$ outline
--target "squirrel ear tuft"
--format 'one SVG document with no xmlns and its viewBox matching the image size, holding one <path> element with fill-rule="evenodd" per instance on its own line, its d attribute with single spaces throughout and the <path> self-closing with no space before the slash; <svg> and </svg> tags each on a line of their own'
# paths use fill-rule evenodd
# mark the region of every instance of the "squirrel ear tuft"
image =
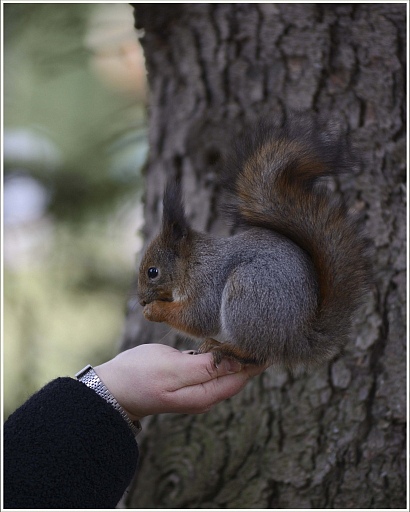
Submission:
<svg viewBox="0 0 410 512">
<path fill-rule="evenodd" d="M 169 180 L 164 193 L 163 202 L 163 212 L 162 229 L 164 234 L 172 240 L 177 242 L 188 235 L 190 227 L 186 218 L 185 212 L 182 200 L 182 193 L 180 180 Z"/>
</svg>

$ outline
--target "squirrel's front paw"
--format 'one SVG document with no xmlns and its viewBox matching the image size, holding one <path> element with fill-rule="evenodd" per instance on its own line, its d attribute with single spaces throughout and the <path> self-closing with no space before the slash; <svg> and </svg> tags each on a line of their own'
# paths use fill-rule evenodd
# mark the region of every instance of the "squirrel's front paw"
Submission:
<svg viewBox="0 0 410 512">
<path fill-rule="evenodd" d="M 146 319 L 150 321 L 157 322 L 162 322 L 163 320 L 162 310 L 161 305 L 161 301 L 153 301 L 145 306 L 143 310 L 143 314 Z"/>
</svg>

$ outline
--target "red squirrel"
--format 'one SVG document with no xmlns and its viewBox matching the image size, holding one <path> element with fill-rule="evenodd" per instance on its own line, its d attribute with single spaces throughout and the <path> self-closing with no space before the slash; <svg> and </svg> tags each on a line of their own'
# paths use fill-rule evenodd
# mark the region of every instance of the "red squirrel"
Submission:
<svg viewBox="0 0 410 512">
<path fill-rule="evenodd" d="M 164 193 L 162 227 L 156 238 L 150 243 L 140 265 L 138 281 L 138 294 L 145 318 L 157 322 L 164 322 L 190 336 L 202 340 L 199 353 L 212 351 L 216 366 L 225 356 L 246 364 L 280 364 L 290 369 L 314 367 L 336 356 L 348 340 L 353 315 L 364 298 L 368 287 L 368 268 L 365 245 L 356 223 L 348 213 L 345 204 L 321 181 L 349 167 L 348 146 L 344 142 L 318 130 L 314 124 L 300 125 L 291 123 L 280 128 L 265 126 L 253 131 L 239 148 L 231 164 L 231 183 L 234 199 L 233 209 L 235 217 L 244 229 L 233 236 L 220 238 L 192 229 L 185 215 L 180 182 L 169 182 Z"/>
</svg>

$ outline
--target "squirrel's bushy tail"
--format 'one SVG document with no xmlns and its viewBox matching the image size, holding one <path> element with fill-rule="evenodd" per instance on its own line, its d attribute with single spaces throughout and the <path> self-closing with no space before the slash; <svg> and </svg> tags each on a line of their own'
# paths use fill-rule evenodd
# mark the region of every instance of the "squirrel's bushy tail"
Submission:
<svg viewBox="0 0 410 512">
<path fill-rule="evenodd" d="M 342 201 L 323 184 L 319 183 L 323 177 L 331 176 L 350 167 L 348 144 L 319 132 L 313 124 L 303 126 L 289 125 L 279 130 L 265 126 L 255 130 L 239 151 L 240 161 L 235 164 L 237 169 L 234 181 L 235 209 L 236 215 L 245 225 L 261 227 L 277 232 L 290 239 L 307 252 L 311 258 L 317 274 L 319 293 L 318 310 L 306 332 L 307 341 L 305 354 L 300 354 L 301 364 L 314 365 L 331 357 L 340 350 L 348 338 L 353 314 L 363 299 L 368 288 L 368 268 L 365 243 Z"/>
</svg>

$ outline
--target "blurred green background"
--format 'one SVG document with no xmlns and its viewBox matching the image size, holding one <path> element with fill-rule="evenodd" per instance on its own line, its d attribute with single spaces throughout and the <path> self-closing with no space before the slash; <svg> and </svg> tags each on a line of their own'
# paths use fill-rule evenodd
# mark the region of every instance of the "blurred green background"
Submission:
<svg viewBox="0 0 410 512">
<path fill-rule="evenodd" d="M 142 224 L 141 193 L 141 170 L 147 154 L 145 111 L 145 72 L 143 56 L 133 24 L 133 9 L 127 4 L 57 4 L 4 4 L 4 111 L 3 154 L 4 158 L 3 211 L 4 240 L 3 255 L 4 271 L 3 380 L 4 418 L 36 390 L 54 377 L 73 374 L 88 363 L 95 365 L 113 356 L 117 350 L 134 273 L 135 257 L 140 247 L 138 228 Z"/>
</svg>

